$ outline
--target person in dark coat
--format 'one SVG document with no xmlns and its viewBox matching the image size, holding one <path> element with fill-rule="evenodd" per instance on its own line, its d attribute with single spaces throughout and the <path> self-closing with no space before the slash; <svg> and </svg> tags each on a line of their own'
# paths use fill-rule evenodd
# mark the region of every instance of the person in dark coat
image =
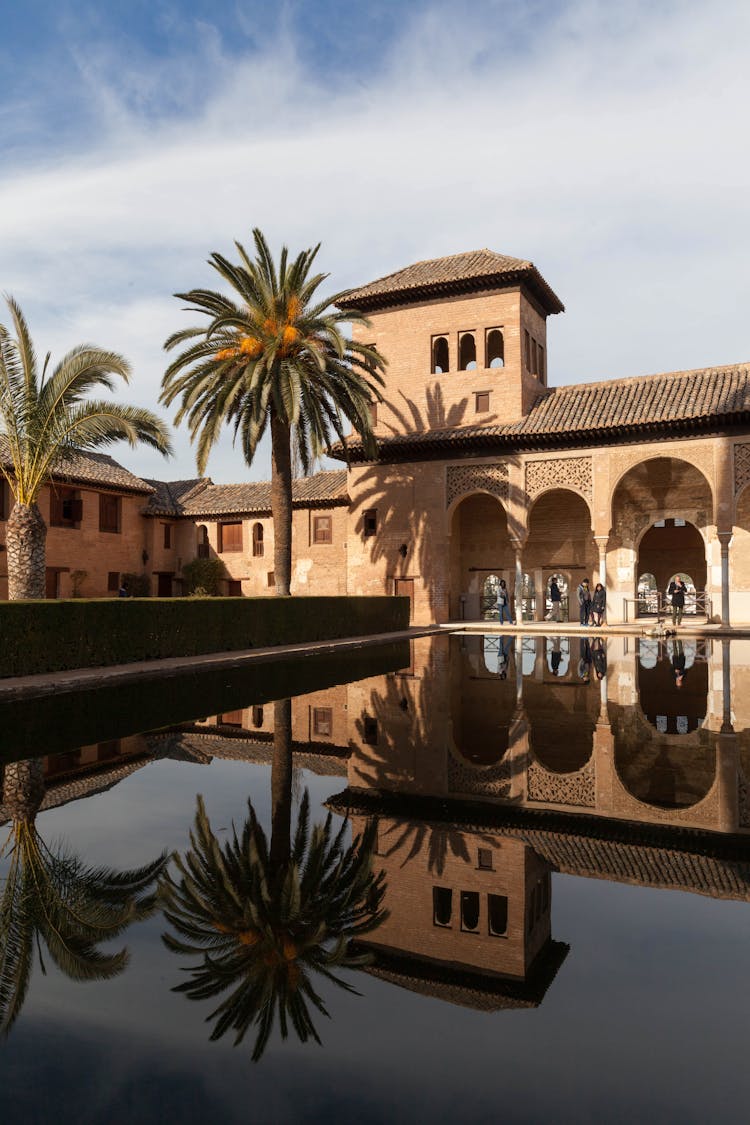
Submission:
<svg viewBox="0 0 750 1125">
<path fill-rule="evenodd" d="M 685 601 L 685 584 L 678 574 L 672 580 L 668 586 L 667 593 L 671 600 L 672 625 L 676 626 L 681 624 Z"/>
<path fill-rule="evenodd" d="M 606 591 L 602 583 L 597 583 L 593 593 L 591 608 L 591 621 L 595 626 L 599 626 L 603 625 L 606 613 Z"/>
<path fill-rule="evenodd" d="M 686 674 L 686 659 L 682 641 L 676 639 L 673 643 L 672 656 L 672 667 L 675 680 L 675 686 L 680 689 L 683 685 Z"/>
<path fill-rule="evenodd" d="M 555 577 L 551 577 L 549 588 L 549 598 L 551 603 L 551 607 L 546 619 L 558 622 L 561 620 L 561 593 Z"/>
<path fill-rule="evenodd" d="M 588 578 L 583 578 L 582 582 L 578 586 L 577 593 L 579 605 L 580 617 L 580 625 L 588 625 L 591 611 L 591 592 Z"/>
<path fill-rule="evenodd" d="M 603 680 L 607 673 L 607 666 L 606 643 L 601 638 L 597 638 L 593 643 L 592 648 L 592 661 L 597 680 Z"/>
</svg>

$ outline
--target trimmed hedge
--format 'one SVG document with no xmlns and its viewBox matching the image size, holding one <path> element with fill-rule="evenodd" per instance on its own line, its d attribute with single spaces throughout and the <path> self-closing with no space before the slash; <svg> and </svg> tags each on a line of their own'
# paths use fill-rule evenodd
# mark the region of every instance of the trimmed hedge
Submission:
<svg viewBox="0 0 750 1125">
<path fill-rule="evenodd" d="M 409 600 L 402 597 L 294 597 L 185 599 L 117 599 L 9 602 L 0 604 L 0 678 L 166 658 L 393 632 L 409 627 Z"/>
</svg>

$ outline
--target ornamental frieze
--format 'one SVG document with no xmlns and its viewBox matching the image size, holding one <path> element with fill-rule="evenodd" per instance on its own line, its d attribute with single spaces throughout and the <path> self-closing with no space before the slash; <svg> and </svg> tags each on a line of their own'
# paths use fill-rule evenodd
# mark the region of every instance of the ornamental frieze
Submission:
<svg viewBox="0 0 750 1125">
<path fill-rule="evenodd" d="M 746 443 L 734 445 L 734 491 L 736 496 L 750 480 L 750 444 Z"/>
<path fill-rule="evenodd" d="M 534 762 L 529 763 L 527 774 L 527 800 L 577 807 L 594 807 L 596 803 L 595 788 L 595 767 L 593 761 L 589 761 L 583 769 L 571 774 L 559 774 L 550 772 Z"/>
<path fill-rule="evenodd" d="M 511 765 L 508 756 L 495 766 L 480 768 L 472 768 L 455 759 L 453 754 L 448 754 L 448 774 L 449 792 L 455 794 L 466 794 L 505 797 L 509 796 L 511 780 Z"/>
<path fill-rule="evenodd" d="M 526 492 L 532 498 L 549 489 L 564 487 L 578 492 L 590 502 L 592 498 L 592 461 L 590 457 L 577 457 L 555 458 L 526 462 Z"/>
<path fill-rule="evenodd" d="M 487 492 L 503 500 L 508 500 L 508 468 L 506 463 L 495 463 L 497 464 L 448 466 L 446 486 L 446 507 L 450 506 L 457 497 L 479 491 Z"/>
</svg>

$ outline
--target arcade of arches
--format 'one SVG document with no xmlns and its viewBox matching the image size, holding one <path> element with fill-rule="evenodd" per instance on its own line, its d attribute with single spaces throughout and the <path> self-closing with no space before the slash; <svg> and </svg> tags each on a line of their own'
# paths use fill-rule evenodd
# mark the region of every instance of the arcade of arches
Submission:
<svg viewBox="0 0 750 1125">
<path fill-rule="evenodd" d="M 504 578 L 511 594 L 513 619 L 541 620 L 550 612 L 549 583 L 553 574 L 574 595 L 583 576 L 606 586 L 608 619 L 613 622 L 638 616 L 645 604 L 637 599 L 642 575 L 662 596 L 675 573 L 686 575 L 697 595 L 689 609 L 713 620 L 729 620 L 730 597 L 739 618 L 750 619 L 750 489 L 744 488 L 735 504 L 725 473 L 711 471 L 715 460 L 704 448 L 679 456 L 655 456 L 653 451 L 597 450 L 584 474 L 579 457 L 526 461 L 501 466 L 482 464 L 473 471 L 479 488 L 471 491 L 472 471 L 463 470 L 468 488 L 449 505 L 449 617 L 471 620 L 493 617 L 492 593 L 498 580 Z M 576 609 L 565 601 L 569 617 L 575 621 Z M 494 484 L 488 474 L 500 468 Z M 514 477 L 524 485 L 514 487 Z"/>
</svg>

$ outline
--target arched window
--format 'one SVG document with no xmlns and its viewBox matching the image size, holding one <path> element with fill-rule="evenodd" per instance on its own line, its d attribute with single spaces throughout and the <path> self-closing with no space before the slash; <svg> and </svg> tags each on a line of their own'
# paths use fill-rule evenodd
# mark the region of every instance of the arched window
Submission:
<svg viewBox="0 0 750 1125">
<path fill-rule="evenodd" d="M 433 337 L 432 346 L 432 374 L 440 374 L 448 372 L 449 368 L 449 359 L 448 340 L 445 336 Z"/>
<path fill-rule="evenodd" d="M 252 537 L 253 551 L 253 557 L 263 557 L 264 553 L 264 545 L 263 528 L 262 524 L 258 522 L 253 525 Z"/>
<path fill-rule="evenodd" d="M 651 573 L 646 572 L 639 577 L 637 586 L 638 612 L 639 615 L 658 613 L 658 589 L 655 576 Z"/>
<path fill-rule="evenodd" d="M 204 526 L 200 526 L 198 529 L 198 536 L 197 553 L 199 558 L 209 558 L 209 548 L 208 529 Z"/>
<path fill-rule="evenodd" d="M 465 371 L 476 369 L 477 365 L 476 360 L 476 343 L 474 334 L 470 332 L 462 333 L 459 340 L 459 370 Z"/>
<path fill-rule="evenodd" d="M 262 727 L 264 718 L 264 711 L 263 706 L 257 705 L 252 707 L 252 722 L 254 727 L 258 728 Z"/>
<path fill-rule="evenodd" d="M 492 329 L 488 331 L 486 339 L 486 368 L 500 368 L 504 367 L 504 343 L 503 334 L 500 329 Z"/>
</svg>

